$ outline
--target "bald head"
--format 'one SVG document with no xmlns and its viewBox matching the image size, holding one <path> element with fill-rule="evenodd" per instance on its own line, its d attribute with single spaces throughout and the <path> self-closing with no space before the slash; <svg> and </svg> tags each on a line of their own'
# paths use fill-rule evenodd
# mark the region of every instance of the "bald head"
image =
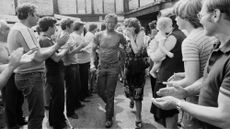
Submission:
<svg viewBox="0 0 230 129">
<path fill-rule="evenodd" d="M 7 23 L 5 22 L 7 21 L 1 20 L 0 21 L 0 40 L 4 42 L 6 42 L 9 31 L 10 28 L 9 27 Z"/>
</svg>

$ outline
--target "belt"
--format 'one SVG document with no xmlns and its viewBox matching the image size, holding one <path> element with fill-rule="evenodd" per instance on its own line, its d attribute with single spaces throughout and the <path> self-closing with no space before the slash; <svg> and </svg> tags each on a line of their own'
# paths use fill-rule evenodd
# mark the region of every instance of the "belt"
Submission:
<svg viewBox="0 0 230 129">
<path fill-rule="evenodd" d="M 118 66 L 119 66 L 119 62 L 116 62 L 112 63 L 108 63 L 110 64 L 106 63 L 101 63 L 100 62 L 99 67 L 104 68 L 112 68 Z"/>
</svg>

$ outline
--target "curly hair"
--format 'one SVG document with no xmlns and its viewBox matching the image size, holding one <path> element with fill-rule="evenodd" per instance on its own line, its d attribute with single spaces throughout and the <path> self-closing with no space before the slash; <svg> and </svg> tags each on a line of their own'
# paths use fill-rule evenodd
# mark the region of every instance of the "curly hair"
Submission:
<svg viewBox="0 0 230 129">
<path fill-rule="evenodd" d="M 69 27 L 70 29 L 71 25 L 71 23 L 72 25 L 74 21 L 72 19 L 68 18 L 67 19 L 63 19 L 60 23 L 61 28 L 62 30 L 66 30 L 67 27 Z"/>
<path fill-rule="evenodd" d="M 155 29 L 156 28 L 156 24 L 157 22 L 158 21 L 154 20 L 148 24 L 150 29 Z"/>
<path fill-rule="evenodd" d="M 140 21 L 136 18 L 129 18 L 128 22 L 127 20 L 128 24 L 127 22 L 127 27 L 134 27 L 135 28 L 135 32 L 134 30 L 135 34 L 138 34 L 141 30 L 141 26 Z"/>
<path fill-rule="evenodd" d="M 118 22 L 118 19 L 116 14 L 108 14 L 105 16 L 105 20 L 109 18 L 114 18 L 116 23 Z"/>
<path fill-rule="evenodd" d="M 39 19 L 38 23 L 39 29 L 41 32 L 46 32 L 49 28 L 50 27 L 54 27 L 55 23 L 56 25 L 57 20 L 52 17 L 44 17 L 40 19 Z"/>
<path fill-rule="evenodd" d="M 36 6 L 32 4 L 26 3 L 24 4 L 23 4 L 17 7 L 16 12 L 16 14 L 19 20 L 23 20 L 28 19 L 26 18 L 30 15 L 29 14 L 33 16 L 34 16 L 34 12 L 36 12 Z"/>
</svg>

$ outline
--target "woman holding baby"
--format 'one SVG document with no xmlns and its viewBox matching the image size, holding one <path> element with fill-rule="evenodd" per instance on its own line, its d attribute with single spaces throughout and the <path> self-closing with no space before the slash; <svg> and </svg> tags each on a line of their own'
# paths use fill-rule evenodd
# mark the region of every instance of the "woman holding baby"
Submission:
<svg viewBox="0 0 230 129">
<path fill-rule="evenodd" d="M 159 60 L 158 56 L 159 54 L 157 51 L 153 52 L 149 52 L 150 59 L 154 62 L 157 61 L 161 61 L 159 67 L 155 73 L 156 77 L 157 80 L 154 89 L 153 96 L 154 98 L 161 97 L 156 94 L 156 92 L 160 89 L 165 87 L 167 86 L 162 83 L 166 81 L 167 81 L 169 77 L 178 72 L 183 72 L 184 68 L 182 60 L 182 56 L 181 47 L 182 42 L 185 38 L 186 37 L 182 31 L 178 29 L 178 28 L 175 21 L 175 17 L 172 16 L 170 20 L 171 20 L 171 22 L 166 18 L 164 18 L 167 22 L 161 20 L 159 21 L 166 22 L 163 24 L 158 22 L 157 27 L 160 34 L 159 38 L 155 40 L 159 40 L 158 44 L 163 42 L 163 45 L 167 51 L 165 51 L 165 56 L 162 56 L 164 54 L 161 54 L 162 59 L 163 60 Z M 177 128 L 177 121 L 178 117 L 177 116 L 178 112 L 175 108 L 175 110 L 167 110 L 169 111 L 162 110 L 158 108 L 154 105 L 151 106 L 151 110 L 150 112 L 154 114 L 154 117 L 157 122 L 160 123 L 166 127 L 166 128 L 175 129 Z M 151 42 L 153 43 L 158 41 L 154 41 L 155 39 Z"/>
</svg>

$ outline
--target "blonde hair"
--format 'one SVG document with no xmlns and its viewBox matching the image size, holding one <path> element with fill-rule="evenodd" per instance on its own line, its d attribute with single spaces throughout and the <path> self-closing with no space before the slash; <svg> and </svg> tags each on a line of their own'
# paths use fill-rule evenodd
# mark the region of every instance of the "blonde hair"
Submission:
<svg viewBox="0 0 230 129">
<path fill-rule="evenodd" d="M 156 26 L 157 30 L 161 31 L 166 32 L 166 29 L 170 26 L 172 26 L 172 20 L 170 18 L 166 17 L 160 17 L 157 21 L 157 22 Z"/>
<path fill-rule="evenodd" d="M 197 14 L 201 11 L 202 5 L 202 1 L 200 0 L 182 0 L 178 1 L 175 5 L 174 4 L 173 11 L 175 14 L 176 15 L 183 19 L 185 19 L 189 22 L 194 26 L 194 28 L 202 27 L 202 25 L 199 20 Z"/>
</svg>

